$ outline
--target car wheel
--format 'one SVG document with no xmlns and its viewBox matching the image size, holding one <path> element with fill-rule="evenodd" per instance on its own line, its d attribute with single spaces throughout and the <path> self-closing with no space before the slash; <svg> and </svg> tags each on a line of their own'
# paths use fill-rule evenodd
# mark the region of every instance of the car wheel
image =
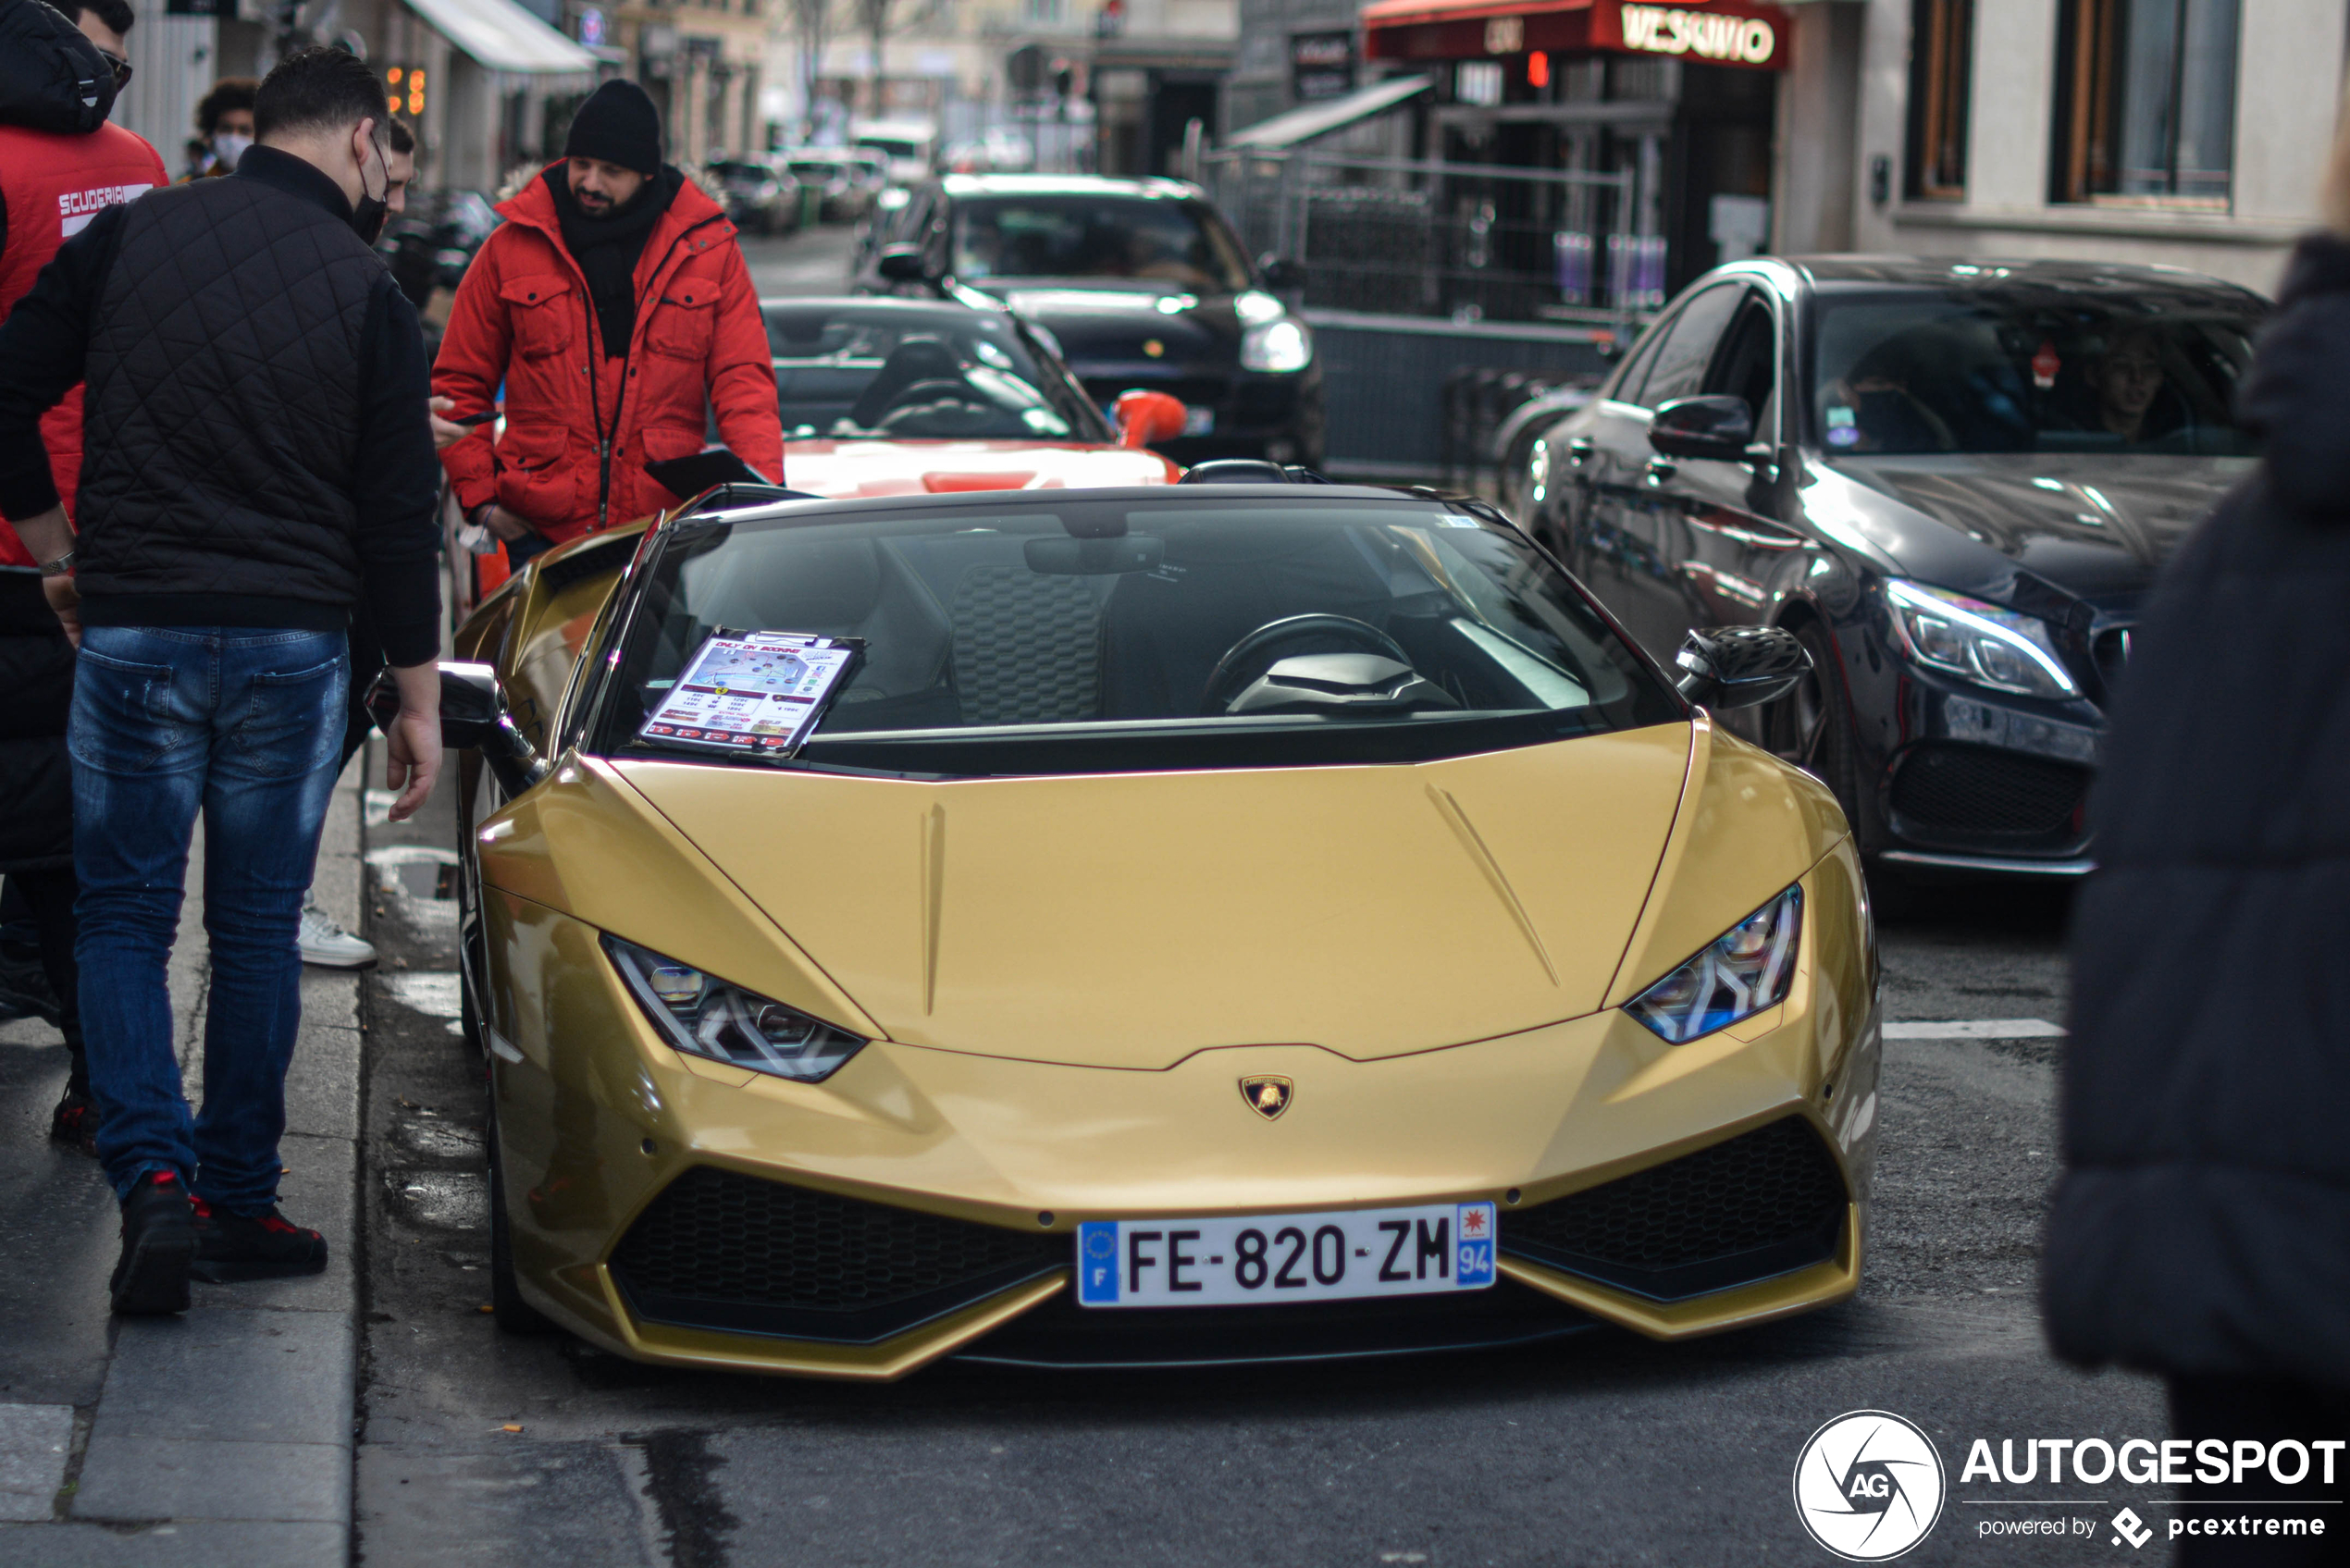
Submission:
<svg viewBox="0 0 2350 1568">
<path fill-rule="evenodd" d="M 1815 776 L 1834 793 L 1849 823 L 1860 822 L 1856 763 L 1857 743 L 1841 682 L 1836 672 L 1837 656 L 1831 637 L 1817 623 L 1800 623 L 1794 634 L 1811 659 L 1811 668 L 1787 697 L 1771 705 L 1764 714 L 1764 746 L 1775 755 Z"/>
<path fill-rule="evenodd" d="M 538 1336 L 557 1331 L 558 1326 L 522 1298 L 516 1284 L 511 1244 L 510 1222 L 505 1199 L 500 1134 L 495 1117 L 493 1082 L 493 1110 L 486 1142 L 489 1154 L 489 1278 L 493 1320 L 502 1332 Z"/>
</svg>

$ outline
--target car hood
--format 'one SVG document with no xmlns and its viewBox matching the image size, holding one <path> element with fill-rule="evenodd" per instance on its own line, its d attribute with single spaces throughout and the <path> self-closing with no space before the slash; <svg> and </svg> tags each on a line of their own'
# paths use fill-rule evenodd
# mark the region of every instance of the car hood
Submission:
<svg viewBox="0 0 2350 1568">
<path fill-rule="evenodd" d="M 1111 287 L 1055 286 L 1048 280 L 1020 279 L 986 288 L 1022 315 L 1047 327 L 1060 344 L 1066 361 L 1082 374 L 1166 374 L 1186 364 L 1231 362 L 1237 353 L 1241 328 L 1231 296 L 1196 294 L 1149 285 Z"/>
<path fill-rule="evenodd" d="M 1490 1038 L 1600 1010 L 1650 896 L 1690 764 L 1692 727 L 1677 723 L 1420 765 L 977 780 L 943 784 L 632 760 L 611 766 L 651 804 L 894 1041 L 978 1055 L 1109 1068 L 1165 1069 L 1204 1048 L 1305 1043 L 1362 1061 Z M 1724 924 L 1752 905 L 1740 887 Z"/>
<path fill-rule="evenodd" d="M 1000 489 L 1084 488 L 1169 484 L 1181 475 L 1179 466 L 1150 451 L 1078 443 L 1042 443 L 1011 439 L 974 440 L 837 440 L 826 438 L 788 441 L 785 446 L 785 480 L 790 488 L 833 499 Z"/>
<path fill-rule="evenodd" d="M 2131 597 L 2144 590 L 2185 535 L 2257 462 L 2247 458 L 2027 454 L 1831 459 L 1835 471 L 2008 558 L 2015 566 L 2075 595 L 2093 601 Z M 1949 540 L 1901 540 L 1897 537 L 1877 537 L 1905 568 L 1939 578 L 1951 574 L 1936 566 Z"/>
</svg>

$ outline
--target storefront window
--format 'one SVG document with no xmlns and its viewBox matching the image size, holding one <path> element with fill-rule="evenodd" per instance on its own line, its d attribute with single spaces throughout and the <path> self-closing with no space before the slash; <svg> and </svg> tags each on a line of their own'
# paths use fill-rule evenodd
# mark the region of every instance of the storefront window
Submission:
<svg viewBox="0 0 2350 1568">
<path fill-rule="evenodd" d="M 1957 200 L 1964 197 L 1967 128 L 1971 88 L 1973 0 L 1914 0 L 1911 62 L 1908 195 L 1913 199 Z"/>
<path fill-rule="evenodd" d="M 2238 0 L 2061 0 L 2054 200 L 2225 210 L 2230 191 L 2238 26 Z"/>
</svg>

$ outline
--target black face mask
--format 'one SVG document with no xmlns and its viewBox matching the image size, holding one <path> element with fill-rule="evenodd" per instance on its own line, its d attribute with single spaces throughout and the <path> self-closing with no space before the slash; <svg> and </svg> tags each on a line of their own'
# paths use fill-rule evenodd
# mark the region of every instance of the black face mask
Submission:
<svg viewBox="0 0 2350 1568">
<path fill-rule="evenodd" d="M 376 243 L 387 223 L 390 211 L 387 199 L 390 188 L 388 158 L 384 158 L 386 197 L 378 197 L 366 193 L 364 164 L 362 171 L 363 195 L 353 209 L 350 222 L 352 229 L 370 247 Z"/>
</svg>

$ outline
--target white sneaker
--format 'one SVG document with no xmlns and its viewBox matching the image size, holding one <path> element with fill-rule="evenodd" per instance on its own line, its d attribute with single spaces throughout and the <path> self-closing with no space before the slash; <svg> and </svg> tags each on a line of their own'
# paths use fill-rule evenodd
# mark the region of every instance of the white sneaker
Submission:
<svg viewBox="0 0 2350 1568">
<path fill-rule="evenodd" d="M 303 963 L 333 969 L 364 969 L 377 963 L 377 953 L 370 943 L 340 928 L 322 909 L 312 904 L 302 911 L 298 943 Z"/>
</svg>

